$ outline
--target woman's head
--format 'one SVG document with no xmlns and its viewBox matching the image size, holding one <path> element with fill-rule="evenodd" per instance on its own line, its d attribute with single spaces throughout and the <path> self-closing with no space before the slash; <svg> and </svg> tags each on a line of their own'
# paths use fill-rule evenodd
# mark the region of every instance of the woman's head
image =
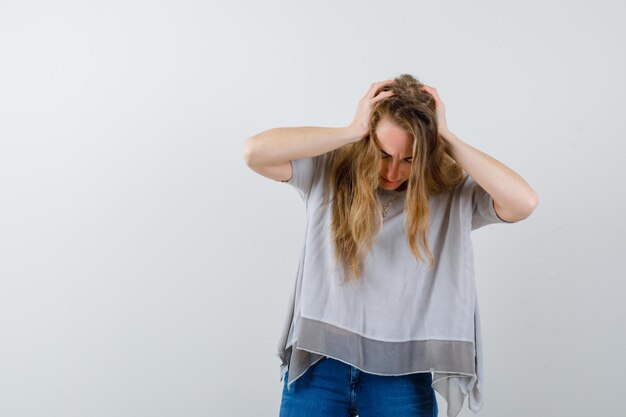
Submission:
<svg viewBox="0 0 626 417">
<path fill-rule="evenodd" d="M 370 122 L 370 142 L 380 150 L 381 160 L 381 172 L 380 187 L 386 189 L 405 189 L 409 185 L 404 183 L 412 177 L 415 183 L 420 175 L 425 177 L 432 176 L 437 169 L 432 166 L 439 163 L 440 155 L 445 146 L 443 139 L 437 133 L 437 118 L 434 98 L 427 92 L 422 89 L 423 84 L 408 73 L 395 78 L 395 83 L 384 86 L 381 91 L 394 90 L 394 95 L 378 102 L 372 111 Z M 389 153 L 387 147 L 393 147 L 397 154 L 392 154 L 391 158 L 385 155 Z M 403 181 L 397 184 L 386 184 L 383 179 Z"/>
<path fill-rule="evenodd" d="M 408 243 L 418 262 L 422 260 L 416 241 L 416 236 L 432 264 L 434 260 L 427 243 L 429 211 L 428 200 L 433 196 L 452 189 L 463 179 L 462 169 L 450 156 L 444 140 L 438 135 L 435 102 L 432 96 L 420 88 L 422 84 L 410 74 L 402 74 L 391 84 L 385 85 L 381 90 L 394 90 L 394 94 L 376 103 L 370 118 L 369 134 L 361 140 L 334 150 L 329 178 L 333 204 L 331 226 L 337 257 L 345 262 L 356 276 L 360 276 L 360 263 L 370 250 L 373 236 L 382 228 L 382 208 L 376 192 L 378 188 L 389 190 L 406 191 L 404 208 Z M 385 180 L 395 181 L 388 184 Z"/>
<path fill-rule="evenodd" d="M 375 130 L 374 140 L 380 151 L 381 164 L 380 175 L 380 188 L 387 190 L 395 190 L 404 185 L 410 176 L 413 156 L 413 146 L 414 138 L 403 128 L 388 116 L 381 119 L 378 123 Z"/>
</svg>

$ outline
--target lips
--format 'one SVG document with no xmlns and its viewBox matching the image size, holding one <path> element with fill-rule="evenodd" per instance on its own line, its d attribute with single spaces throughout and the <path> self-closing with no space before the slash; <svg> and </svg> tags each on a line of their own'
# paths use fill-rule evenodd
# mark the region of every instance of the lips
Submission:
<svg viewBox="0 0 626 417">
<path fill-rule="evenodd" d="M 384 178 L 382 178 L 384 183 L 388 184 L 389 185 L 395 184 L 399 181 L 390 181 Z"/>
</svg>

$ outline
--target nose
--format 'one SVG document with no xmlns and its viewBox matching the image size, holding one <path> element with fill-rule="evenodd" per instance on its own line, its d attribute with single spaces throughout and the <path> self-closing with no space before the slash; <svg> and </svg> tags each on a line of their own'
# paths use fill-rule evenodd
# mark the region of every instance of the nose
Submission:
<svg viewBox="0 0 626 417">
<path fill-rule="evenodd" d="M 388 163 L 385 172 L 385 178 L 390 181 L 395 181 L 399 180 L 399 172 L 400 162 L 396 161 L 397 162 L 392 162 Z"/>
</svg>

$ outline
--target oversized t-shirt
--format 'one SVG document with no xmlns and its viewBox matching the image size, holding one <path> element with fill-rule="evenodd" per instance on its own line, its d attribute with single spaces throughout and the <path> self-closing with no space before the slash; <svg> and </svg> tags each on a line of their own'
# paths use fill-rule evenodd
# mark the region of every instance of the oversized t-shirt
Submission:
<svg viewBox="0 0 626 417">
<path fill-rule="evenodd" d="M 330 227 L 332 210 L 328 180 L 332 151 L 318 156 L 291 161 L 293 176 L 285 182 L 296 188 L 305 203 L 307 220 L 304 241 L 286 317 L 278 347 L 278 355 L 281 360 L 281 382 L 288 368 L 288 386 L 304 374 L 307 369 L 325 356 L 337 359 L 366 372 L 381 375 L 402 375 L 420 372 L 433 372 L 432 387 L 446 400 L 448 417 L 456 417 L 463 405 L 465 396 L 469 395 L 468 408 L 476 413 L 482 408 L 483 363 L 480 324 L 475 281 L 471 231 L 491 223 L 507 223 L 496 214 L 491 196 L 467 173 L 454 190 L 431 197 L 429 201 L 429 228 L 428 243 L 436 263 L 428 270 L 428 259 L 418 263 L 407 242 L 404 205 L 406 191 L 377 189 L 381 204 L 389 202 L 380 233 L 373 238 L 371 250 L 363 260 L 361 278 L 346 281 L 341 264 L 336 261 Z"/>
</svg>

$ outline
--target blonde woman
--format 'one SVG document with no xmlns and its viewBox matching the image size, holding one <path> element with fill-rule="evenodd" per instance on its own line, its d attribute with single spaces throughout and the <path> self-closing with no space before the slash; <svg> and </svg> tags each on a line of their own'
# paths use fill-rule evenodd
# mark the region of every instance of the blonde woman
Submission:
<svg viewBox="0 0 626 417">
<path fill-rule="evenodd" d="M 254 172 L 295 187 L 306 205 L 307 219 L 305 240 L 278 349 L 283 383 L 280 417 L 359 417 L 437 416 L 436 390 L 447 402 L 447 416 L 456 417 L 468 395 L 468 408 L 477 413 L 482 406 L 482 352 L 471 231 L 492 223 L 514 223 L 528 217 L 538 204 L 538 196 L 520 175 L 488 155 L 462 141 L 447 128 L 444 105 L 435 88 L 423 84 L 409 74 L 372 84 L 359 103 L 353 122 L 343 128 L 308 127 L 271 129 L 250 137 L 244 144 L 244 161 Z"/>
</svg>

